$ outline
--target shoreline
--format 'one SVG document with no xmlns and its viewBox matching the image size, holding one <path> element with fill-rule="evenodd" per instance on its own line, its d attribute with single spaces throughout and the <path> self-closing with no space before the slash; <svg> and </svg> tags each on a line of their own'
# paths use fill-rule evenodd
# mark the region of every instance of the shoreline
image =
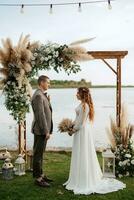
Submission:
<svg viewBox="0 0 134 200">
<path fill-rule="evenodd" d="M 107 88 L 105 89 L 110 88 L 116 88 L 116 86 L 112 85 L 94 85 L 96 86 L 92 86 L 88 87 L 92 89 L 93 88 L 97 89 L 95 88 L 100 89 L 101 89 L 105 88 L 103 89 Z M 79 87 L 80 86 L 76 87 L 77 86 L 73 87 L 67 87 L 62 86 L 58 87 L 51 87 L 48 89 L 75 89 Z M 126 85 L 125 87 L 125 85 L 120 88 L 134 88 L 134 86 L 130 85 L 131 86 L 127 85 L 129 86 Z M 33 89 L 37 89 L 39 87 L 36 87 L 32 86 Z"/>
<path fill-rule="evenodd" d="M 96 89 L 107 89 L 116 88 L 116 86 L 112 85 L 94 85 L 96 86 L 92 86 L 88 87 L 90 88 L 93 89 L 91 88 Z M 76 89 L 80 86 L 77 87 L 76 86 L 74 87 L 68 87 L 60 86 L 58 87 L 51 87 L 48 89 Z M 134 88 L 134 86 L 132 85 L 127 85 L 129 86 L 125 85 L 127 86 L 123 85 L 125 86 L 121 86 L 121 88 Z M 36 89 L 39 87 L 35 86 L 32 86 L 32 89 Z M 4 88 L 0 87 L 0 91 L 1 90 Z"/>
</svg>

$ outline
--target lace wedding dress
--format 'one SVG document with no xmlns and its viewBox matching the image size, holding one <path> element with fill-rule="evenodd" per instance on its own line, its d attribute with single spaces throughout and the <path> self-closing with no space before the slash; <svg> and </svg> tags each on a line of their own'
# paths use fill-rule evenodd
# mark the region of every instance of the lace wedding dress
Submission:
<svg viewBox="0 0 134 200">
<path fill-rule="evenodd" d="M 102 173 L 97 157 L 94 145 L 92 134 L 90 130 L 90 126 L 88 114 L 89 112 L 89 107 L 87 103 L 84 112 L 81 104 L 76 108 L 76 112 L 75 127 L 78 131 L 74 134 L 72 150 L 72 154 L 71 161 L 69 177 L 68 181 L 64 184 L 67 190 L 71 190 L 76 194 L 83 194 L 87 195 L 93 193 L 98 193 L 103 194 L 116 191 L 120 189 L 122 189 L 126 187 L 126 185 L 119 181 L 115 179 L 111 178 L 103 178 Z"/>
</svg>

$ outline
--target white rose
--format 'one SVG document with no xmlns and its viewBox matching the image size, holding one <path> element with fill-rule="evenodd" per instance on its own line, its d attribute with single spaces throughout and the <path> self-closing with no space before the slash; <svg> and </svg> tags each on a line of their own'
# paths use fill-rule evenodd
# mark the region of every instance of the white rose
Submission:
<svg viewBox="0 0 134 200">
<path fill-rule="evenodd" d="M 134 160 L 131 160 L 131 164 L 134 165 Z"/>
<path fill-rule="evenodd" d="M 131 155 L 129 154 L 125 154 L 125 157 L 130 158 L 131 158 Z"/>
<path fill-rule="evenodd" d="M 129 176 L 129 172 L 126 172 L 126 176 Z"/>
<path fill-rule="evenodd" d="M 48 56 L 49 59 L 53 58 L 51 57 L 53 56 Z"/>
<path fill-rule="evenodd" d="M 124 165 L 123 164 L 120 160 L 119 165 L 120 166 Z"/>
<path fill-rule="evenodd" d="M 46 52 L 50 52 L 49 48 L 46 48 Z"/>
<path fill-rule="evenodd" d="M 52 63 L 52 66 L 55 67 L 57 65 L 54 63 Z"/>
<path fill-rule="evenodd" d="M 120 174 L 118 175 L 119 177 L 120 178 L 124 177 Z"/>
<path fill-rule="evenodd" d="M 58 57 L 59 56 L 59 52 L 57 50 L 55 56 Z"/>
<path fill-rule="evenodd" d="M 42 58 L 39 60 L 44 61 L 44 57 L 40 57 Z"/>
<path fill-rule="evenodd" d="M 126 165 L 128 161 L 129 160 L 124 160 L 123 163 L 123 165 Z"/>
<path fill-rule="evenodd" d="M 62 62 L 63 60 L 63 58 L 60 58 L 59 61 Z"/>
<path fill-rule="evenodd" d="M 48 61 L 48 58 L 46 57 L 43 59 L 46 61 Z"/>
<path fill-rule="evenodd" d="M 35 57 L 31 57 L 33 58 L 30 60 L 34 61 L 35 59 Z"/>
<path fill-rule="evenodd" d="M 36 53 L 34 53 L 35 58 L 38 54 Z"/>
</svg>

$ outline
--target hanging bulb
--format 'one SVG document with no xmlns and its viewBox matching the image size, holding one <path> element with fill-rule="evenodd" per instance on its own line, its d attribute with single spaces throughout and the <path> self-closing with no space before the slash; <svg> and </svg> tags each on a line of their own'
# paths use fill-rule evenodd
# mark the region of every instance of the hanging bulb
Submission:
<svg viewBox="0 0 134 200">
<path fill-rule="evenodd" d="M 21 10 L 20 11 L 22 15 L 24 12 L 24 4 L 21 5 Z"/>
<path fill-rule="evenodd" d="M 52 14 L 53 12 L 53 8 L 52 10 L 53 6 L 54 5 L 50 4 L 50 9 L 49 13 Z"/>
<path fill-rule="evenodd" d="M 78 10 L 78 12 L 81 12 L 82 10 L 81 3 L 79 3 Z"/>
<path fill-rule="evenodd" d="M 110 0 L 108 0 L 108 9 L 111 10 L 112 8 Z"/>
</svg>

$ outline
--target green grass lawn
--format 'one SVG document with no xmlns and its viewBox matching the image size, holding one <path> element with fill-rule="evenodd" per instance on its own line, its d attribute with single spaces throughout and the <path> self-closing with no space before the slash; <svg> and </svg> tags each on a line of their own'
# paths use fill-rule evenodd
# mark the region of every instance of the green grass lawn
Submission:
<svg viewBox="0 0 134 200">
<path fill-rule="evenodd" d="M 32 173 L 28 172 L 27 172 L 25 176 L 20 177 L 16 177 L 12 180 L 8 181 L 3 180 L 1 176 L 0 177 L 0 200 L 74 200 L 78 199 L 83 200 L 89 199 L 90 200 L 130 200 L 134 199 L 134 178 L 125 178 L 121 179 L 125 184 L 126 182 L 127 187 L 126 189 L 116 192 L 103 195 L 98 194 L 88 195 L 89 196 L 81 195 L 75 195 L 70 191 L 66 191 L 62 185 L 66 180 L 67 180 L 68 176 L 70 161 L 70 153 L 60 153 L 46 152 L 44 163 L 46 174 L 53 179 L 54 179 L 54 183 L 51 186 L 51 188 L 41 188 L 35 185 L 32 177 Z M 101 162 L 101 158 L 99 154 L 99 159 Z"/>
</svg>

